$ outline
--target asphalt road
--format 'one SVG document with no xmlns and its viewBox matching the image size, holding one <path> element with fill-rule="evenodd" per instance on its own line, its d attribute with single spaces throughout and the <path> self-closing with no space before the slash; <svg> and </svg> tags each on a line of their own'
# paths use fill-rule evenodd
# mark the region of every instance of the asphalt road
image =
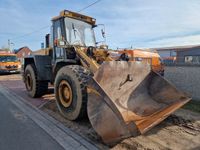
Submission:
<svg viewBox="0 0 200 150">
<path fill-rule="evenodd" d="M 12 150 L 10 149 L 17 150 L 59 150 L 63 149 L 53 138 L 42 129 L 27 116 L 21 111 L 5 97 L 3 96 L 1 92 L 0 93 L 0 149 L 3 150 Z"/>
</svg>

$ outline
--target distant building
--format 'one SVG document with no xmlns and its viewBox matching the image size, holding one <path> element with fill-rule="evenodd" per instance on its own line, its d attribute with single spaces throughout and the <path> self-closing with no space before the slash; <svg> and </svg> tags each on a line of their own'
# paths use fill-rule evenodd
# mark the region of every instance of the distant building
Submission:
<svg viewBox="0 0 200 150">
<path fill-rule="evenodd" d="M 31 55 L 32 51 L 27 47 L 24 47 L 20 48 L 16 50 L 14 50 L 14 52 L 17 56 L 20 60 L 21 59 L 27 56 Z"/>
<path fill-rule="evenodd" d="M 191 46 L 193 47 L 188 47 L 180 49 L 177 50 L 177 60 L 175 60 L 179 63 L 189 63 L 196 64 L 200 64 L 200 46 Z"/>
<path fill-rule="evenodd" d="M 155 48 L 159 54 L 162 58 L 175 57 L 176 57 L 176 53 L 177 55 L 176 51 L 177 52 L 175 48 L 176 47 L 171 47 L 167 48 Z"/>
<path fill-rule="evenodd" d="M 200 64 L 200 45 L 191 45 L 187 46 L 179 46 L 175 47 L 159 48 L 153 48 L 156 49 L 161 57 L 164 61 L 165 62 L 173 62 L 175 61 L 177 63 L 187 63 Z"/>
</svg>

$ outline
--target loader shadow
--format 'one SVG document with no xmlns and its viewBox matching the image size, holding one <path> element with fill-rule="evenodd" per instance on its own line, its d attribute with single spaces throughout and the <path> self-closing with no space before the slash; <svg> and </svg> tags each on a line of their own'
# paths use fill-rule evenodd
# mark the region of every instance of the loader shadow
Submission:
<svg viewBox="0 0 200 150">
<path fill-rule="evenodd" d="M 196 135 L 200 134 L 200 125 L 195 125 L 195 122 L 198 120 L 192 119 L 185 119 L 182 117 L 172 114 L 173 115 L 171 115 L 164 120 L 159 124 L 144 134 L 146 136 L 157 134 L 158 132 L 164 129 L 169 128 L 172 126 L 176 126 L 180 127 L 183 131 L 189 134 Z"/>
<path fill-rule="evenodd" d="M 193 150 L 200 150 L 200 146 L 197 146 L 197 147 L 190 149 Z"/>
<path fill-rule="evenodd" d="M 94 130 L 91 125 L 87 116 L 81 119 L 75 121 L 71 121 L 67 120 L 64 116 L 61 115 L 56 105 L 55 99 L 54 95 L 52 97 L 48 95 L 51 95 L 55 93 L 52 87 L 50 90 L 49 88 L 48 94 L 43 97 L 44 99 L 45 97 L 48 102 L 43 105 L 40 109 L 45 112 L 52 117 L 58 121 L 66 127 L 70 129 L 80 136 L 84 138 L 91 143 L 95 144 L 96 145 L 101 149 L 108 149 L 106 145 L 105 145 L 101 139 L 101 138 Z"/>
<path fill-rule="evenodd" d="M 163 121 L 156 126 L 152 128 L 152 129 L 143 134 L 144 136 L 148 136 L 157 134 L 158 133 L 163 129 L 168 127 L 172 125 L 167 124 L 165 119 L 164 121 Z"/>
</svg>

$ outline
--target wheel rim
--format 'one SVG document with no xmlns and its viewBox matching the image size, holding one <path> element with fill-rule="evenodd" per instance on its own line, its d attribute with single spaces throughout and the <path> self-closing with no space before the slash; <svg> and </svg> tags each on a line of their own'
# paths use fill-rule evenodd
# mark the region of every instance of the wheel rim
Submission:
<svg viewBox="0 0 200 150">
<path fill-rule="evenodd" d="M 26 77 L 26 86 L 28 90 L 28 91 L 32 90 L 33 84 L 33 82 L 30 74 L 27 74 Z"/>
<path fill-rule="evenodd" d="M 59 85 L 59 90 L 58 88 L 59 92 L 59 98 L 62 105 L 67 108 L 68 107 L 71 105 L 72 101 L 72 90 L 70 85 L 67 81 L 63 80 L 64 81 L 61 81 Z"/>
</svg>

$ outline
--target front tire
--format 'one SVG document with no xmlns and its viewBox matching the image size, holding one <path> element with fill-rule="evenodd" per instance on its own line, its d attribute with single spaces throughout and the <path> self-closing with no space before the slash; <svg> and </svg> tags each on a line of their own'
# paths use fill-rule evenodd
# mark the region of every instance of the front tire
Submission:
<svg viewBox="0 0 200 150">
<path fill-rule="evenodd" d="M 46 81 L 38 81 L 37 78 L 37 72 L 35 67 L 34 64 L 30 64 L 26 66 L 24 75 L 25 83 L 26 88 L 28 92 L 28 95 L 33 98 L 40 97 L 47 93 L 48 89 L 48 82 Z"/>
<path fill-rule="evenodd" d="M 87 114 L 87 83 L 90 75 L 89 71 L 81 66 L 75 65 L 71 65 L 69 66 L 65 66 L 59 70 L 56 76 L 55 83 L 55 89 L 56 103 L 58 107 L 59 110 L 63 116 L 69 120 L 75 120 L 80 119 L 86 116 Z"/>
</svg>

